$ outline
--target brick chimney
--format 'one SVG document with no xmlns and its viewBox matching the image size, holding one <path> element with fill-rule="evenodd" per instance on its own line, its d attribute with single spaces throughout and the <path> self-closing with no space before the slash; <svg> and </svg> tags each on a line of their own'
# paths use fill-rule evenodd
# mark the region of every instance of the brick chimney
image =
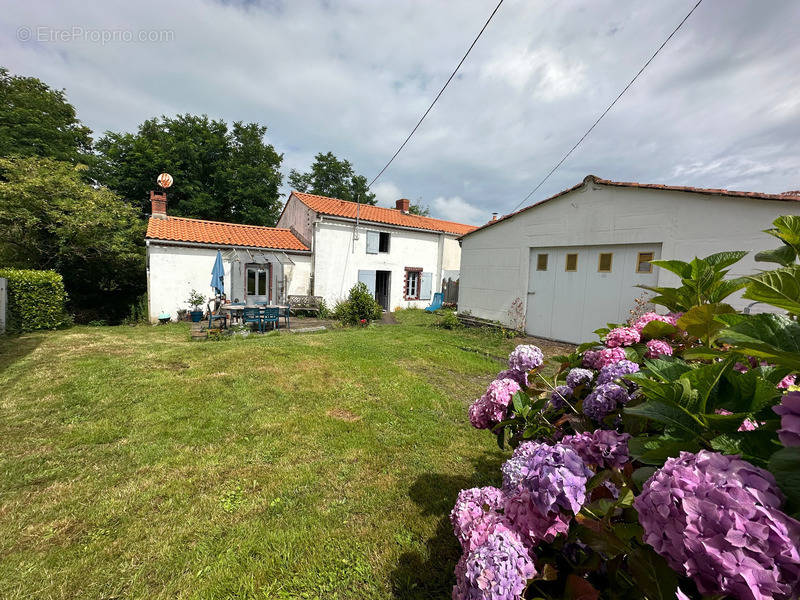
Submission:
<svg viewBox="0 0 800 600">
<path fill-rule="evenodd" d="M 166 212 L 167 202 L 166 193 L 164 192 L 158 193 L 154 191 L 150 191 L 151 209 L 151 215 L 155 218 L 166 218 L 167 216 Z"/>
<path fill-rule="evenodd" d="M 410 204 L 410 200 L 405 198 L 396 200 L 396 209 L 404 213 L 405 214 L 409 214 Z"/>
</svg>

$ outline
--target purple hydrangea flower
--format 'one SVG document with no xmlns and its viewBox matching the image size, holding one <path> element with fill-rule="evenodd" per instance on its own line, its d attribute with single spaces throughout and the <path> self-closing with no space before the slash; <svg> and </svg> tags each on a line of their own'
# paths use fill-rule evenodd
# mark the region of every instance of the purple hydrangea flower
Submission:
<svg viewBox="0 0 800 600">
<path fill-rule="evenodd" d="M 533 345 L 519 345 L 509 354 L 509 367 L 510 369 L 526 373 L 533 369 L 537 368 L 543 364 L 544 358 L 541 349 Z"/>
<path fill-rule="evenodd" d="M 647 342 L 646 345 L 648 349 L 645 355 L 646 358 L 657 358 L 662 355 L 669 356 L 673 355 L 673 348 L 668 342 L 656 339 L 652 339 Z"/>
<path fill-rule="evenodd" d="M 532 494 L 527 491 L 522 491 L 506 498 L 504 513 L 508 521 L 513 524 L 513 529 L 517 531 L 526 545 L 532 547 L 542 542 L 551 543 L 559 533 L 567 534 L 572 517 L 560 511 L 548 513 L 544 515 L 537 509 L 534 503 Z"/>
<path fill-rule="evenodd" d="M 507 407 L 511 402 L 512 396 L 521 389 L 519 384 L 515 381 L 511 379 L 496 379 L 490 383 L 484 396 L 488 401 L 500 406 Z"/>
<path fill-rule="evenodd" d="M 640 333 L 649 322 L 654 321 L 661 321 L 675 326 L 677 321 L 676 315 L 660 315 L 654 312 L 648 312 L 641 316 L 633 323 L 633 327 Z"/>
<path fill-rule="evenodd" d="M 640 369 L 639 365 L 629 360 L 622 360 L 616 363 L 604 366 L 600 371 L 597 378 L 597 382 L 599 385 L 611 383 L 625 375 L 638 372 Z"/>
<path fill-rule="evenodd" d="M 584 353 L 583 362 L 584 367 L 590 368 L 598 370 L 607 365 L 613 364 L 627 358 L 624 349 L 618 347 L 616 348 L 605 348 L 601 350 L 589 350 Z"/>
<path fill-rule="evenodd" d="M 566 385 L 573 389 L 574 389 L 581 385 L 589 384 L 594 379 L 594 374 L 591 370 L 582 368 L 572 368 L 566 376 Z"/>
<path fill-rule="evenodd" d="M 778 430 L 778 435 L 782 444 L 787 447 L 800 446 L 800 392 L 788 392 L 783 396 L 779 405 L 773 407 L 773 411 L 781 416 L 781 429 Z"/>
<path fill-rule="evenodd" d="M 629 346 L 639 342 L 640 340 L 640 335 L 639 331 L 632 327 L 618 327 L 608 332 L 605 339 L 606 346 L 610 348 L 615 347 Z"/>
<path fill-rule="evenodd" d="M 493 487 L 485 487 L 481 488 L 462 489 L 450 514 L 450 519 L 456 536 L 465 552 L 469 552 L 473 548 L 484 543 L 488 536 L 503 519 L 502 512 L 505 502 L 505 496 L 501 490 Z"/>
<path fill-rule="evenodd" d="M 587 432 L 565 436 L 560 443 L 573 449 L 588 466 L 622 468 L 629 460 L 628 440 L 632 438 L 630 434 L 624 433 L 620 434 L 615 431 L 599 429 L 591 433 Z"/>
<path fill-rule="evenodd" d="M 572 388 L 565 385 L 557 386 L 551 394 L 550 399 L 550 404 L 553 408 L 558 409 L 566 408 L 567 402 L 572 396 Z"/>
<path fill-rule="evenodd" d="M 499 372 L 496 379 L 510 379 L 516 382 L 520 386 L 524 388 L 529 387 L 528 374 L 527 372 L 515 371 L 517 370 L 510 369 Z"/>
<path fill-rule="evenodd" d="M 646 482 L 642 494 L 633 501 L 644 530 L 644 541 L 652 546 L 676 571 L 693 579 L 702 594 L 729 594 L 735 597 L 756 600 L 792 597 L 800 591 L 800 554 L 798 546 L 800 523 L 778 510 L 783 499 L 772 474 L 736 457 L 703 450 L 696 454 L 681 452 L 679 457 L 670 459 Z"/>
<path fill-rule="evenodd" d="M 605 383 L 597 386 L 583 401 L 583 410 L 584 414 L 597 421 L 601 420 L 606 416 L 616 411 L 620 404 L 626 404 L 629 400 L 629 396 L 627 390 L 617 384 L 611 383 Z"/>
<path fill-rule="evenodd" d="M 518 534 L 506 527 L 498 526 L 488 537 L 485 543 L 464 554 L 455 567 L 456 582 L 452 595 L 453 600 L 518 600 L 526 587 L 527 581 L 536 575 L 536 569 L 527 550 Z"/>
<path fill-rule="evenodd" d="M 562 509 L 577 513 L 585 501 L 586 483 L 592 474 L 575 451 L 558 443 L 554 446 L 537 442 L 527 442 L 520 445 L 509 460 L 502 466 L 503 476 L 503 489 L 509 497 L 524 492 L 528 492 L 533 506 L 542 515 L 547 515 L 552 512 L 558 512 Z"/>
</svg>

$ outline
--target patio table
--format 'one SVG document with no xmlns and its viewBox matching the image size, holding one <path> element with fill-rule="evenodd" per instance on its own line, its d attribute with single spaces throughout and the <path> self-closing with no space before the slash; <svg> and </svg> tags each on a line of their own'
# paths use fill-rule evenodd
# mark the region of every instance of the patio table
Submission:
<svg viewBox="0 0 800 600">
<path fill-rule="evenodd" d="M 288 310 L 289 306 L 281 304 L 271 304 L 267 305 L 259 304 L 226 304 L 221 307 L 221 310 L 227 310 L 231 316 L 231 319 L 236 318 L 240 323 L 244 308 L 257 308 L 260 310 L 267 308 L 277 308 L 284 311 Z"/>
</svg>

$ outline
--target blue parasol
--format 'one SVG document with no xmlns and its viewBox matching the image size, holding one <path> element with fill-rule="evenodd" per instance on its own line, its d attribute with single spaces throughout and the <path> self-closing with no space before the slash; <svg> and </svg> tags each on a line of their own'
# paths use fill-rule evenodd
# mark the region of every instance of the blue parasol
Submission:
<svg viewBox="0 0 800 600">
<path fill-rule="evenodd" d="M 224 270 L 221 253 L 222 252 L 218 251 L 212 272 L 211 287 L 216 289 L 218 294 L 224 294 Z"/>
</svg>

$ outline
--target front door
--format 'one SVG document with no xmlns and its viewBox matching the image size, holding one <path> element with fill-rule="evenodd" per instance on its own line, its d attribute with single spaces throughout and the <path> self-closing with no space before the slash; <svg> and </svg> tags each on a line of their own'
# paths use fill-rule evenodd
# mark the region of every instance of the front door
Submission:
<svg viewBox="0 0 800 600">
<path fill-rule="evenodd" d="M 272 269 L 270 264 L 262 265 L 249 264 L 246 268 L 245 295 L 246 303 L 251 304 L 259 302 L 271 302 L 271 273 Z"/>
<path fill-rule="evenodd" d="M 376 274 L 375 297 L 376 301 L 384 310 L 389 311 L 390 281 L 391 271 L 377 271 Z"/>
</svg>

